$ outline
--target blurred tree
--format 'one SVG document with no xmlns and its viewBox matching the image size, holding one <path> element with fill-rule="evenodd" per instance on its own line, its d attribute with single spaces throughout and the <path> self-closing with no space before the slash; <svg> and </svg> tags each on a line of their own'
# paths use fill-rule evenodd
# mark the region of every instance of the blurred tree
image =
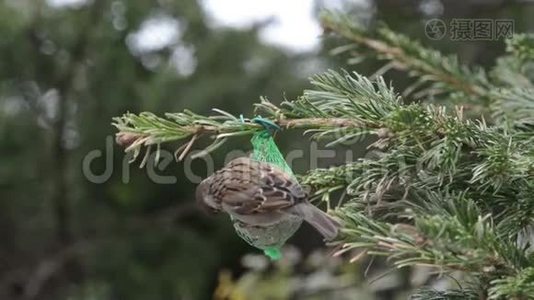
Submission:
<svg viewBox="0 0 534 300">
<path fill-rule="evenodd" d="M 248 248 L 233 233 L 229 224 L 199 217 L 190 202 L 193 185 L 184 179 L 183 171 L 172 163 L 162 174 L 179 176 L 178 183 L 171 185 L 156 185 L 141 169 L 124 167 L 119 149 L 106 147 L 106 137 L 114 134 L 109 119 L 126 111 L 137 112 L 147 110 L 159 113 L 187 108 L 205 114 L 212 106 L 250 114 L 250 103 L 262 94 L 276 100 L 285 91 L 290 99 L 303 88 L 301 78 L 317 71 L 309 68 L 324 60 L 307 55 L 288 54 L 276 48 L 264 45 L 258 38 L 258 32 L 265 23 L 241 30 L 213 27 L 196 0 L 123 1 L 99 0 L 5 0 L 0 2 L 0 236 L 0 299 L 201 299 L 210 296 L 221 266 L 231 267 Z M 523 31 L 532 26 L 532 6 L 525 1 L 429 1 L 380 1 L 369 1 L 369 10 L 353 9 L 372 23 L 377 16 L 400 32 L 406 32 L 415 37 L 425 37 L 421 20 L 433 17 L 457 17 L 515 18 L 517 31 Z M 491 42 L 453 42 L 443 40 L 430 43 L 449 52 L 457 52 L 461 60 L 486 64 L 504 50 Z M 95 149 L 114 157 L 109 164 L 102 155 L 89 165 L 95 174 L 105 174 L 105 170 L 114 170 L 109 179 L 102 183 L 90 183 L 82 171 L 82 160 Z M 372 73 L 381 64 L 367 60 L 354 67 L 364 74 Z M 388 72 L 386 79 L 392 79 L 401 90 L 406 77 L 403 73 Z M 162 28 L 171 33 L 163 38 L 153 32 L 154 28 Z M 201 175 L 202 166 L 194 163 L 194 171 Z M 240 143 L 226 145 L 227 149 L 240 148 Z M 307 236 L 297 237 L 301 241 L 310 242 Z M 326 6 L 337 1 L 323 1 Z M 332 49 L 328 39 L 326 49 Z"/>
<path fill-rule="evenodd" d="M 131 299 L 200 299 L 210 294 L 209 286 L 214 284 L 219 265 L 236 259 L 244 251 L 243 244 L 227 247 L 222 246 L 228 238 L 235 239 L 228 226 L 198 218 L 189 198 L 193 187 L 184 177 L 183 171 L 169 168 L 163 173 L 178 176 L 179 182 L 171 185 L 155 185 L 145 173 L 134 169 L 130 182 L 123 182 L 123 175 L 131 170 L 123 169 L 122 155 L 105 144 L 107 136 L 111 136 L 110 118 L 123 112 L 149 110 L 158 112 L 188 108 L 204 112 L 214 105 L 236 107 L 244 101 L 252 101 L 262 94 L 279 97 L 283 91 L 293 95 L 301 86 L 297 64 L 307 57 L 288 54 L 279 49 L 263 44 L 257 37 L 262 24 L 243 30 L 211 27 L 198 1 L 192 0 L 170 1 L 37 1 L 23 0 L 0 2 L 0 166 L 0 238 L 0 298 L 5 299 L 81 299 L 85 297 Z M 90 163 L 91 173 L 105 175 L 105 170 L 113 170 L 109 179 L 101 183 L 90 182 L 82 169 L 83 158 L 93 150 L 100 150 L 102 155 Z M 105 155 L 114 155 L 114 160 L 106 162 Z"/>
</svg>

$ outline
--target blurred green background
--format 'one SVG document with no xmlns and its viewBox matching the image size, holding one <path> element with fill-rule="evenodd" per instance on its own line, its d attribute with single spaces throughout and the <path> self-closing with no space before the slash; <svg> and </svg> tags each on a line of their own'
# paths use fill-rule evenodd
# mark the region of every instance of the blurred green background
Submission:
<svg viewBox="0 0 534 300">
<path fill-rule="evenodd" d="M 263 95 L 277 103 L 285 98 L 294 99 L 307 85 L 307 77 L 330 68 L 342 67 L 370 75 L 382 64 L 373 60 L 356 65 L 347 64 L 345 57 L 332 57 L 328 51 L 341 42 L 334 39 L 319 40 L 316 48 L 292 49 L 266 42 L 261 36 L 274 20 L 262 19 L 248 26 L 234 27 L 217 24 L 209 12 L 210 1 L 184 0 L 143 1 L 139 0 L 48 1 L 40 0 L 1 0 L 0 5 L 0 299 L 211 299 L 220 279 L 223 284 L 228 273 L 235 277 L 250 273 L 251 263 L 242 264 L 241 259 L 245 254 L 257 251 L 238 238 L 225 217 L 209 218 L 196 209 L 193 199 L 195 185 L 184 176 L 184 164 L 172 163 L 158 174 L 177 176 L 177 184 L 155 184 L 137 162 L 129 166 L 123 164 L 124 155 L 119 146 L 105 144 L 115 132 L 110 119 L 126 112 L 150 111 L 159 114 L 187 109 L 206 115 L 214 106 L 236 114 L 252 115 L 252 104 Z M 464 63 L 488 65 L 505 50 L 500 41 L 457 42 L 446 38 L 436 41 L 425 38 L 425 21 L 432 18 L 467 18 L 514 19 L 516 32 L 528 32 L 534 28 L 534 5 L 532 1 L 481 0 L 443 1 L 436 0 L 310 1 L 316 15 L 322 7 L 349 10 L 372 26 L 376 20 L 385 21 L 390 27 L 446 52 L 458 54 Z M 330 265 L 316 262 L 328 253 L 313 251 L 322 245 L 319 237 L 306 226 L 290 242 L 305 266 L 285 262 L 270 271 L 287 283 L 292 279 Z M 397 286 L 380 288 L 358 288 L 365 268 L 336 261 L 337 273 L 357 274 L 348 278 L 328 277 L 338 283 L 348 279 L 351 295 L 373 299 L 395 299 Z M 105 170 L 114 170 L 102 183 L 90 182 L 82 169 L 83 158 L 96 150 L 103 155 L 93 160 L 90 166 L 93 174 L 105 174 Z M 288 133 L 279 140 L 282 151 L 301 149 L 308 155 L 307 139 L 298 137 L 300 133 Z M 216 167 L 220 167 L 227 152 L 234 149 L 249 150 L 244 137 L 226 145 L 213 156 Z M 409 82 L 401 72 L 389 72 L 386 76 L 399 91 Z M 325 299 L 321 296 L 287 292 L 281 296 L 261 299 L 286 299 L 292 293 L 294 299 Z M 162 41 L 154 31 L 155 24 L 174 31 L 173 38 Z M 201 162 L 193 162 L 193 173 L 206 176 L 206 166 Z M 295 168 L 298 173 L 309 168 L 307 159 L 299 159 Z M 343 157 L 320 161 L 323 166 L 341 161 Z M 354 150 L 362 153 L 366 145 L 353 145 Z M 171 152 L 179 145 L 165 145 Z M 229 9 L 235 12 L 245 8 L 236 6 Z M 300 9 L 289 4 L 287 10 Z M 113 158 L 106 162 L 105 153 Z"/>
</svg>

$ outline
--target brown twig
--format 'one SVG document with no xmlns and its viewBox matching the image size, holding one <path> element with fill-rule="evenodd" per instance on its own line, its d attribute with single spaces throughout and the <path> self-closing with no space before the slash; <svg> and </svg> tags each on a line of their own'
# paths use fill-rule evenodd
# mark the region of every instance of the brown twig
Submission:
<svg viewBox="0 0 534 300">
<path fill-rule="evenodd" d="M 198 135 L 196 133 L 186 145 L 184 149 L 181 153 L 177 160 L 178 161 L 182 161 L 185 157 L 189 151 L 196 140 Z"/>
</svg>

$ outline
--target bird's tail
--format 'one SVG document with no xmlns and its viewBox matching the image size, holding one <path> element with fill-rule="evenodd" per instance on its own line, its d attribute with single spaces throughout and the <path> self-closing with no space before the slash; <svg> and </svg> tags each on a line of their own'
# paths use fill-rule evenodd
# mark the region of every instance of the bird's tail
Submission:
<svg viewBox="0 0 534 300">
<path fill-rule="evenodd" d="M 318 208 L 313 205 L 309 203 L 303 203 L 295 206 L 294 208 L 297 212 L 300 215 L 311 225 L 323 235 L 326 240 L 330 240 L 334 239 L 337 235 L 340 224 L 335 220 L 327 214 Z"/>
</svg>

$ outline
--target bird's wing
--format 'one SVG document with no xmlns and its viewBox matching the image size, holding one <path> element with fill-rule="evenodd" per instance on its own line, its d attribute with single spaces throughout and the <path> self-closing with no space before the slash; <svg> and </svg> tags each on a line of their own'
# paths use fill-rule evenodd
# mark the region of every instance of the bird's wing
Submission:
<svg viewBox="0 0 534 300">
<path fill-rule="evenodd" d="M 289 207 L 306 199 L 307 195 L 303 188 L 298 183 L 295 178 L 270 164 L 256 161 L 245 158 L 241 158 L 233 161 L 223 170 L 225 179 L 223 188 L 225 192 L 220 194 L 225 198 L 220 200 L 231 208 L 235 213 L 242 214 L 247 214 L 264 213 L 278 210 Z"/>
</svg>

